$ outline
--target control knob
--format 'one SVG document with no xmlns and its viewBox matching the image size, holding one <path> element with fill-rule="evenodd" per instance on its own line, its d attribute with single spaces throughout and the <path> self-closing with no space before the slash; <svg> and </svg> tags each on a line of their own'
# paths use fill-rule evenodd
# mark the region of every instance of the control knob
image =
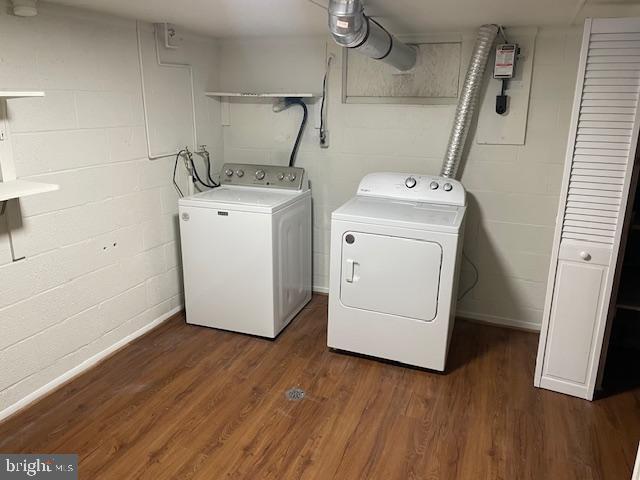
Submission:
<svg viewBox="0 0 640 480">
<path fill-rule="evenodd" d="M 225 174 L 227 177 L 231 177 L 233 174 L 234 173 L 233 170 L 229 169 L 227 169 L 226 171 L 225 169 Z"/>
<path fill-rule="evenodd" d="M 236 175 L 241 178 L 242 177 L 244 176 L 244 171 L 240 169 L 236 171 Z"/>
<path fill-rule="evenodd" d="M 297 176 L 293 173 L 291 173 L 286 176 L 287 180 L 291 182 L 295 181 L 296 177 Z"/>
<path fill-rule="evenodd" d="M 405 185 L 406 187 L 411 189 L 415 187 L 417 183 L 416 179 L 412 177 L 408 177 L 405 181 Z"/>
<path fill-rule="evenodd" d="M 443 185 L 443 189 L 448 192 L 452 190 L 453 188 L 453 187 L 450 183 L 446 183 Z"/>
<path fill-rule="evenodd" d="M 265 177 L 265 171 L 261 169 L 255 172 L 255 178 L 258 180 L 263 180 Z"/>
<path fill-rule="evenodd" d="M 434 181 L 433 180 L 430 184 L 430 189 L 432 190 L 436 190 L 440 187 L 439 186 L 438 182 Z"/>
<path fill-rule="evenodd" d="M 285 174 L 281 172 L 278 175 L 278 180 L 283 181 L 285 177 Z"/>
</svg>

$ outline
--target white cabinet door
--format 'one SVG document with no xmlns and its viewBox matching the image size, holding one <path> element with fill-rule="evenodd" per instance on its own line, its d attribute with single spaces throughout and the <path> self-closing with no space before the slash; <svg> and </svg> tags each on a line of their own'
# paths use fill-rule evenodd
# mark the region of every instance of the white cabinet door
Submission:
<svg viewBox="0 0 640 480">
<path fill-rule="evenodd" d="M 424 321 L 432 321 L 436 316 L 442 258 L 442 247 L 437 243 L 421 240 L 355 232 L 347 232 L 342 238 L 342 272 L 340 298 L 343 304 L 350 307 L 366 310 L 397 315 Z"/>
<path fill-rule="evenodd" d="M 543 374 L 542 387 L 553 385 L 555 390 L 585 397 L 589 376 L 590 367 L 594 360 L 594 333 L 600 317 L 605 297 L 604 289 L 608 268 L 603 266 L 559 260 L 554 291 L 554 298 L 543 365 Z"/>
</svg>

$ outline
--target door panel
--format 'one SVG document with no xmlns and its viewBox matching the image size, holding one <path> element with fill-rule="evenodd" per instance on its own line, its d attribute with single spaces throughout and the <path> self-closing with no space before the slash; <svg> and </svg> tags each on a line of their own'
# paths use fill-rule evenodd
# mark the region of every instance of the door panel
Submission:
<svg viewBox="0 0 640 480">
<path fill-rule="evenodd" d="M 560 260 L 558 265 L 554 295 L 554 303 L 552 308 L 547 347 L 543 371 L 548 375 L 579 384 L 586 384 L 589 365 L 592 359 L 593 335 L 600 313 L 603 295 L 603 287 L 606 277 L 607 268 L 599 265 L 588 265 Z"/>
<path fill-rule="evenodd" d="M 355 308 L 397 315 L 425 321 L 432 321 L 436 315 L 442 257 L 442 250 L 439 244 L 427 241 L 355 232 L 346 232 L 342 239 L 342 258 L 340 298 L 344 305 Z"/>
</svg>

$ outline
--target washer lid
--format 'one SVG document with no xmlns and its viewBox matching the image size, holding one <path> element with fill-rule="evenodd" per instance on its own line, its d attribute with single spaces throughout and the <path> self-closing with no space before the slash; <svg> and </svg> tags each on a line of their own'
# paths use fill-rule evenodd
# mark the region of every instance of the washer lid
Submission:
<svg viewBox="0 0 640 480">
<path fill-rule="evenodd" d="M 221 209 L 235 211 L 247 211 L 261 213 L 273 213 L 293 203 L 297 200 L 310 195 L 310 191 L 296 191 L 248 187 L 228 186 L 223 186 L 188 197 L 179 199 L 179 206 L 193 206 L 205 208 Z"/>
<path fill-rule="evenodd" d="M 357 196 L 333 212 L 331 219 L 373 224 L 452 233 L 459 233 L 466 209 L 464 206 L 458 206 L 396 200 L 377 197 Z"/>
</svg>

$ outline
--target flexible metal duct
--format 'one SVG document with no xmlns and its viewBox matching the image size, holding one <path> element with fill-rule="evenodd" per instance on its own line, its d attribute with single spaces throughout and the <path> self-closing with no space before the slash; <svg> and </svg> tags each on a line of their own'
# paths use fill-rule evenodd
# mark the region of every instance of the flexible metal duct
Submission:
<svg viewBox="0 0 640 480">
<path fill-rule="evenodd" d="M 417 53 L 415 48 L 401 42 L 394 37 L 378 23 L 366 16 L 360 0 L 330 0 L 328 9 L 329 15 L 329 29 L 336 43 L 344 47 L 353 49 L 371 58 L 383 61 L 401 71 L 408 71 L 416 65 Z"/>
<path fill-rule="evenodd" d="M 478 102 L 479 94 L 488 58 L 491 52 L 493 44 L 499 29 L 497 25 L 485 25 L 480 28 L 462 90 L 456 112 L 447 150 L 441 172 L 442 177 L 455 178 L 463 152 L 470 125 Z"/>
</svg>

